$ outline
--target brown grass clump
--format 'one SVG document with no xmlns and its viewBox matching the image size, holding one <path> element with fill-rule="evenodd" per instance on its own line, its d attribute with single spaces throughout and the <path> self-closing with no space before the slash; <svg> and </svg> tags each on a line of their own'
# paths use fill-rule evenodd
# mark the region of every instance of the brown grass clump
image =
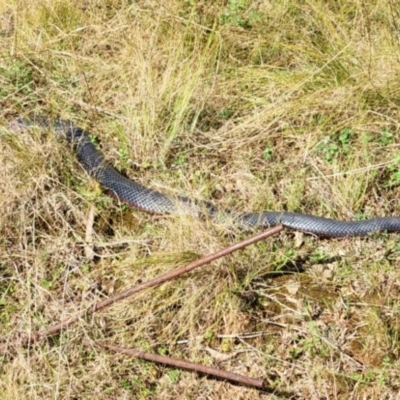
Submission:
<svg viewBox="0 0 400 400">
<path fill-rule="evenodd" d="M 0 156 L 1 163 L 0 218 L 0 332 L 3 343 L 38 331 L 124 288 L 147 280 L 246 237 L 242 231 L 231 234 L 228 227 L 186 217 L 150 216 L 112 202 L 81 169 L 70 149 L 48 132 L 10 133 L 6 124 L 18 115 L 42 114 L 70 119 L 99 137 L 101 148 L 115 166 L 143 184 L 155 189 L 205 199 L 235 210 L 287 210 L 347 219 L 399 214 L 400 29 L 398 3 L 383 0 L 358 2 L 237 0 L 206 2 L 180 1 L 0 0 L 0 97 L 1 105 Z M 399 370 L 400 298 L 400 236 L 382 234 L 362 239 L 322 240 L 288 233 L 251 247 L 182 278 L 146 292 L 68 328 L 58 336 L 31 347 L 2 355 L 0 389 L 3 398 L 185 399 L 282 397 L 305 398 L 395 398 L 400 388 Z M 261 395 L 254 390 L 110 353 L 85 345 L 99 340 L 190 360 L 266 380 L 273 393 Z M 92 261 L 86 257 L 86 222 L 94 206 L 93 230 L 90 241 L 96 254 Z"/>
</svg>

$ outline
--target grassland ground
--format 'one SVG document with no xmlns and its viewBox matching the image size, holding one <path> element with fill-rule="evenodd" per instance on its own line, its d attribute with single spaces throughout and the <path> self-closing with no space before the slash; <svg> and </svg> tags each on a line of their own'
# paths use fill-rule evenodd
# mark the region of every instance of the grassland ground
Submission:
<svg viewBox="0 0 400 400">
<path fill-rule="evenodd" d="M 218 206 L 238 211 L 287 210 L 342 219 L 361 219 L 377 216 L 400 215 L 400 3 L 394 0 L 332 2 L 320 0 L 268 1 L 230 0 L 224 1 L 0 0 L 0 338 L 10 345 L 0 361 L 0 398 L 115 399 L 216 399 L 221 398 L 396 399 L 400 388 L 400 234 L 379 234 L 364 238 L 323 240 L 289 231 L 110 308 L 64 330 L 62 334 L 28 348 L 15 347 L 15 340 L 46 327 L 110 295 L 224 247 L 251 234 L 221 224 L 186 216 L 173 217 L 148 215 L 112 201 L 82 169 L 70 148 L 49 132 L 11 132 L 6 125 L 17 116 L 44 115 L 68 119 L 90 131 L 98 139 L 100 148 L 117 168 L 144 185 L 160 191 L 213 201 Z M 99 340 L 190 360 L 266 380 L 271 392 L 266 393 L 163 366 L 111 354 L 89 344 Z M 94 214 L 91 236 L 87 237 L 87 222 L 92 209 Z M 87 257 L 88 241 L 95 257 Z"/>
</svg>

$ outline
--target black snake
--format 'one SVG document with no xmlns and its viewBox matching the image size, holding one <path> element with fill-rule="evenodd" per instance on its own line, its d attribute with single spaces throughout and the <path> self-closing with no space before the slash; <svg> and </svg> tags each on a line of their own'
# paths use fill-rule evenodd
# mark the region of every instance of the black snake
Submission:
<svg viewBox="0 0 400 400">
<path fill-rule="evenodd" d="M 227 210 L 220 210 L 210 202 L 193 200 L 183 196 L 171 197 L 154 190 L 145 187 L 131 179 L 125 177 L 106 161 L 104 156 L 92 142 L 88 133 L 71 122 L 58 119 L 53 121 L 45 117 L 37 117 L 32 119 L 21 118 L 14 121 L 9 125 L 11 130 L 18 131 L 28 127 L 36 127 L 54 130 L 56 134 L 65 138 L 73 145 L 78 159 L 87 173 L 95 179 L 115 197 L 121 201 L 129 205 L 151 213 L 164 214 L 177 214 L 183 212 L 187 212 L 197 216 L 204 215 L 214 218 L 218 218 L 222 215 L 229 215 L 234 221 L 235 225 L 247 228 L 259 227 L 266 228 L 281 224 L 286 227 L 296 230 L 324 237 L 337 237 L 360 236 L 379 231 L 395 232 L 400 230 L 400 217 L 381 217 L 358 221 L 343 221 L 303 214 L 290 212 L 269 211 L 257 213 L 244 213 L 236 215 Z"/>
</svg>

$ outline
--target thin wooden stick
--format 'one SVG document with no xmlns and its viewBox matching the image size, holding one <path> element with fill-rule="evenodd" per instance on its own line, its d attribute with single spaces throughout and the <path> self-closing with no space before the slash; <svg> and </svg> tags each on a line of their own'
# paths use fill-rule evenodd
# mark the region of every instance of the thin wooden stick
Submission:
<svg viewBox="0 0 400 400">
<path fill-rule="evenodd" d="M 115 303 L 146 289 L 163 283 L 202 266 L 215 260 L 230 254 L 245 247 L 279 233 L 283 229 L 282 224 L 271 228 L 241 242 L 233 245 L 195 261 L 185 266 L 159 276 L 149 281 L 125 290 L 114 296 L 94 304 L 84 310 L 79 312 L 73 316 L 58 323 L 45 330 L 37 332 L 31 336 L 23 338 L 12 343 L 18 344 L 23 346 L 30 345 L 41 339 L 54 335 L 74 323 L 82 317 L 89 315 L 108 307 Z M 4 353 L 11 344 L 7 343 L 0 346 L 0 353 Z"/>
<path fill-rule="evenodd" d="M 261 389 L 265 389 L 265 380 L 253 378 L 238 374 L 226 371 L 196 363 L 179 359 L 169 357 L 145 352 L 140 350 L 131 349 L 109 344 L 102 342 L 96 342 L 97 345 L 106 349 L 119 353 L 146 360 L 179 368 L 197 372 L 209 375 L 222 379 Z"/>
</svg>

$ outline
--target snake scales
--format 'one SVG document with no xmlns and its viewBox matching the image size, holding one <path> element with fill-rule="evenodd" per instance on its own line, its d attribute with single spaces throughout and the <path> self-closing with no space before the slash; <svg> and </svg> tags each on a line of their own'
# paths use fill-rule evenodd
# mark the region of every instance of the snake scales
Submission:
<svg viewBox="0 0 400 400">
<path fill-rule="evenodd" d="M 245 213 L 234 215 L 228 210 L 220 210 L 210 202 L 193 200 L 183 196 L 171 197 L 154 190 L 147 188 L 136 182 L 123 176 L 111 165 L 106 161 L 104 156 L 91 141 L 88 133 L 76 126 L 72 122 L 58 119 L 53 121 L 45 117 L 37 117 L 33 119 L 20 118 L 10 123 L 10 130 L 19 131 L 28 127 L 35 127 L 54 130 L 58 136 L 62 136 L 73 145 L 79 161 L 88 174 L 98 181 L 101 185 L 108 189 L 113 196 L 129 205 L 151 213 L 164 214 L 176 214 L 184 211 L 199 216 L 204 214 L 212 218 L 225 214 L 232 215 L 236 225 L 248 228 L 258 227 L 263 228 L 275 226 L 279 224 L 292 229 L 324 237 L 337 237 L 360 236 L 379 231 L 395 232 L 400 230 L 400 217 L 381 217 L 358 221 L 344 221 L 291 212 L 268 211 L 257 213 Z"/>
</svg>

